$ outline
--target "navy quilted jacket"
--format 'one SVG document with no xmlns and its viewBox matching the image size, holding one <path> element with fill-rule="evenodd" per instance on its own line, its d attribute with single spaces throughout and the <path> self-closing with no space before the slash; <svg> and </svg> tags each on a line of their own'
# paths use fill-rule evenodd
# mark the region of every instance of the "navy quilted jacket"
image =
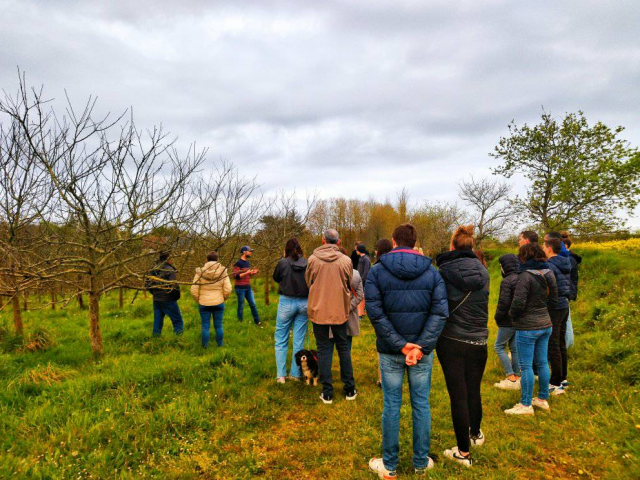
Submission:
<svg viewBox="0 0 640 480">
<path fill-rule="evenodd" d="M 399 247 L 380 258 L 379 262 L 371 268 L 365 286 L 365 298 L 367 313 L 378 337 L 376 342 L 378 353 L 398 354 L 407 343 L 414 343 L 420 345 L 424 354 L 429 354 L 435 348 L 448 316 L 447 290 L 439 273 L 431 264 L 431 259 L 408 248 Z"/>
<path fill-rule="evenodd" d="M 555 275 L 558 289 L 558 303 L 556 309 L 562 309 L 569 308 L 569 300 L 572 296 L 571 287 L 571 271 L 572 267 L 570 258 L 566 256 L 557 255 L 548 259 L 547 263 Z"/>
</svg>

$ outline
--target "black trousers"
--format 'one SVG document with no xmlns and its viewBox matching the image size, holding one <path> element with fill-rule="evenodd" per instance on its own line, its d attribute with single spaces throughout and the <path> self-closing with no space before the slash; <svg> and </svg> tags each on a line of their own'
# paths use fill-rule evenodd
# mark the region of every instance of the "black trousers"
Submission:
<svg viewBox="0 0 640 480">
<path fill-rule="evenodd" d="M 332 372 L 332 364 L 334 343 L 337 350 L 340 364 L 340 372 L 344 390 L 345 393 L 351 393 L 355 388 L 350 347 L 347 335 L 347 323 L 340 325 L 320 325 L 313 323 L 313 330 L 316 341 L 319 367 L 319 380 L 323 387 L 323 393 L 326 398 L 333 398 Z M 330 329 L 333 334 L 333 338 L 329 338 Z"/>
<path fill-rule="evenodd" d="M 487 360 L 487 345 L 475 345 L 443 337 L 439 338 L 436 350 L 439 361 L 443 370 L 448 392 L 450 397 L 452 419 L 458 447 L 461 452 L 469 452 L 470 446 L 470 435 L 476 435 L 480 432 L 482 417 L 482 404 L 480 387 Z"/>
<path fill-rule="evenodd" d="M 548 353 L 548 359 L 551 370 L 550 385 L 559 386 L 567 377 L 567 358 L 566 335 L 567 323 L 569 315 L 569 309 L 559 309 L 557 310 L 551 310 L 550 313 L 552 324 L 552 332 L 549 340 Z"/>
</svg>

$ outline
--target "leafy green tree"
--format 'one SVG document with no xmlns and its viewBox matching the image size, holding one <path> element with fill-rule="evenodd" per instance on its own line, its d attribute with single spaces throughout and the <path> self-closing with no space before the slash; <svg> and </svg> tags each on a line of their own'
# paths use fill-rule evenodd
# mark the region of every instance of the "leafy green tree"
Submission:
<svg viewBox="0 0 640 480">
<path fill-rule="evenodd" d="M 610 231 L 625 224 L 619 214 L 625 211 L 632 213 L 637 204 L 640 191 L 640 157 L 636 148 L 631 148 L 628 142 L 618 137 L 625 128 L 619 126 L 612 129 L 600 122 L 590 126 L 581 110 L 577 114 L 569 113 L 560 121 L 544 111 L 541 116 L 541 123 L 533 126 L 526 125 L 519 127 L 512 123 L 509 127 L 510 136 L 502 137 L 491 156 L 505 161 L 503 165 L 495 169 L 494 173 L 510 178 L 515 174 L 521 174 L 530 181 L 526 198 L 517 197 L 513 204 L 526 221 L 533 221 L 546 230 L 566 228 L 583 233 L 593 233 Z"/>
</svg>

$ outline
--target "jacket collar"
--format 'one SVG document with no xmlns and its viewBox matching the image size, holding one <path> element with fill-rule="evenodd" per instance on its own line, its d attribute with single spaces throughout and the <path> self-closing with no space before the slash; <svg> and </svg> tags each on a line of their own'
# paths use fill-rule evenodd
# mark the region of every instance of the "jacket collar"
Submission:
<svg viewBox="0 0 640 480">
<path fill-rule="evenodd" d="M 549 265 L 545 262 L 538 261 L 531 259 L 526 261 L 526 262 L 521 264 L 521 269 L 522 271 L 529 270 L 538 270 L 549 269 Z"/>
<path fill-rule="evenodd" d="M 448 262 L 458 259 L 464 258 L 468 258 L 477 259 L 477 257 L 472 250 L 451 250 L 453 251 L 446 252 L 439 254 L 436 258 L 436 265 L 441 266 Z"/>
</svg>

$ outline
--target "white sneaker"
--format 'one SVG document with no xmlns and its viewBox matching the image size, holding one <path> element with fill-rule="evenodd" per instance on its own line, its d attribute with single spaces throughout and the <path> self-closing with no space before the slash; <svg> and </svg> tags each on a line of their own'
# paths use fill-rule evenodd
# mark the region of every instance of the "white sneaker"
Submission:
<svg viewBox="0 0 640 480">
<path fill-rule="evenodd" d="M 560 386 L 555 386 L 550 384 L 549 387 L 549 393 L 552 395 L 561 395 L 566 393 L 564 387 Z"/>
<path fill-rule="evenodd" d="M 285 377 L 277 377 L 276 382 L 279 384 L 285 384 Z"/>
<path fill-rule="evenodd" d="M 532 406 L 535 407 L 548 411 L 551 409 L 547 400 L 543 400 L 535 396 L 532 400 Z"/>
<path fill-rule="evenodd" d="M 520 379 L 516 380 L 517 381 L 512 381 L 507 378 L 506 378 L 501 381 L 497 383 L 494 384 L 494 386 L 500 389 L 507 390 L 520 390 L 521 386 L 521 382 Z"/>
<path fill-rule="evenodd" d="M 426 471 L 434 468 L 434 460 L 430 457 L 428 457 L 428 462 L 427 466 L 421 469 L 417 469 L 416 467 L 413 472 L 417 475 L 424 475 L 428 472 Z"/>
<path fill-rule="evenodd" d="M 467 467 L 471 467 L 473 463 L 470 454 L 466 457 L 461 455 L 457 446 L 456 446 L 451 449 L 444 450 L 444 456 L 445 456 Z"/>
<path fill-rule="evenodd" d="M 510 409 L 504 410 L 505 414 L 512 415 L 535 415 L 534 411 L 533 406 L 524 406 L 523 404 L 519 403 Z"/>
<path fill-rule="evenodd" d="M 373 472 L 377 474 L 379 479 L 387 480 L 396 479 L 397 477 L 395 471 L 390 471 L 385 468 L 382 458 L 372 458 L 369 462 L 369 469 Z"/>
<path fill-rule="evenodd" d="M 357 392 L 354 388 L 354 390 L 346 394 L 345 395 L 346 400 L 349 401 L 353 401 L 356 399 L 357 395 Z"/>
<path fill-rule="evenodd" d="M 470 436 L 470 440 L 472 445 L 475 446 L 481 446 L 485 441 L 485 437 L 481 429 L 478 436 Z"/>
</svg>

